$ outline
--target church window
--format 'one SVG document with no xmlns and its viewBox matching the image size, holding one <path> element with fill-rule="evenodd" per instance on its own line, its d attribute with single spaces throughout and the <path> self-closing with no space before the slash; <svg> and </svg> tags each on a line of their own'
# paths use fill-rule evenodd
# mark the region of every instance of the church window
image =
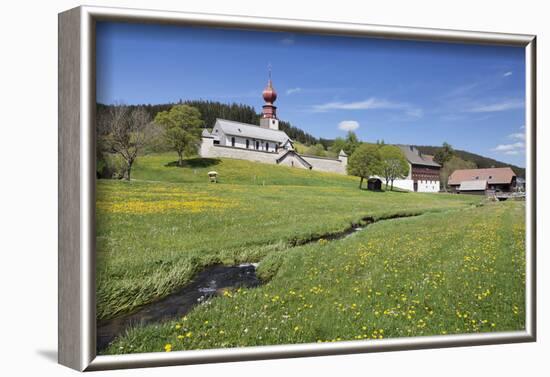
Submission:
<svg viewBox="0 0 550 377">
<path fill-rule="evenodd" d="M 265 145 L 265 150 L 268 151 L 269 151 L 269 144 L 267 141 Z"/>
<path fill-rule="evenodd" d="M 256 141 L 256 149 L 259 150 L 260 146 L 260 145 L 259 141 Z"/>
<path fill-rule="evenodd" d="M 249 146 L 250 143 L 248 139 L 246 141 L 246 147 L 248 150 Z"/>
<path fill-rule="evenodd" d="M 233 137 L 231 137 L 231 146 L 234 147 L 235 147 L 235 138 Z"/>
</svg>

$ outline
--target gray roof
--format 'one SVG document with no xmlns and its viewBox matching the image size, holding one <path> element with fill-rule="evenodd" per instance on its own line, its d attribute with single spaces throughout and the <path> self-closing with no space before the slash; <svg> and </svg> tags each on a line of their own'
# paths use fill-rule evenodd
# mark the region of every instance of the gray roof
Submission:
<svg viewBox="0 0 550 377">
<path fill-rule="evenodd" d="M 305 166 L 311 169 L 312 167 L 312 165 L 300 155 L 294 151 L 293 150 L 289 150 L 276 160 L 277 163 L 279 163 L 284 160 L 287 156 L 292 155 L 296 156 Z"/>
<path fill-rule="evenodd" d="M 487 180 L 472 180 L 468 181 L 462 181 L 459 187 L 460 192 L 461 191 L 476 191 L 485 190 L 487 187 Z"/>
<path fill-rule="evenodd" d="M 436 167 L 440 167 L 440 165 L 432 160 L 432 159 L 422 155 L 415 147 L 407 145 L 397 145 L 403 152 L 407 160 L 412 164 L 419 165 Z"/>
<path fill-rule="evenodd" d="M 226 135 L 239 136 L 248 138 L 272 141 L 280 143 L 284 143 L 290 139 L 284 131 L 262 128 L 260 126 L 220 119 L 216 119 L 216 124 Z"/>
</svg>

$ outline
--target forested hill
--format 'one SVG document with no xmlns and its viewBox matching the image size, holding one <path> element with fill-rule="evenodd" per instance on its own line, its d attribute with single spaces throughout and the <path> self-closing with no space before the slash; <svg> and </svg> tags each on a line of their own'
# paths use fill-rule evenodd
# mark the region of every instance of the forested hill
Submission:
<svg viewBox="0 0 550 377">
<path fill-rule="evenodd" d="M 213 128 L 216 118 L 219 118 L 251 124 L 259 125 L 260 116 L 252 106 L 234 103 L 228 104 L 214 101 L 196 100 L 191 101 L 181 101 L 177 104 L 186 104 L 194 107 L 199 110 L 207 128 Z M 289 137 L 294 140 L 308 145 L 312 145 L 318 143 L 318 139 L 298 128 L 293 126 L 288 122 L 280 120 L 279 127 L 282 131 L 286 132 Z M 169 110 L 176 103 L 168 103 L 166 104 L 158 104 L 152 105 L 148 104 L 140 105 L 133 105 L 130 107 L 143 107 L 148 111 L 153 119 L 158 112 Z M 104 110 L 109 105 L 98 104 L 98 111 Z"/>
<path fill-rule="evenodd" d="M 525 169 L 514 165 L 498 161 L 493 159 L 469 152 L 455 149 L 454 151 L 457 156 L 464 160 L 474 162 L 478 168 L 505 167 L 511 167 L 515 174 L 520 177 L 525 178 Z M 422 153 L 430 155 L 434 155 L 440 147 L 436 146 L 424 146 L 416 145 L 416 148 Z"/>
<path fill-rule="evenodd" d="M 259 124 L 260 116 L 252 106 L 235 103 L 223 103 L 214 101 L 198 100 L 180 101 L 176 104 L 186 104 L 197 108 L 200 112 L 207 128 L 212 128 L 217 118 L 219 118 L 251 124 Z M 301 129 L 294 126 L 289 122 L 280 120 L 279 125 L 281 130 L 285 131 L 290 138 L 307 146 L 321 145 L 325 151 L 329 150 L 335 140 L 317 138 Z M 525 177 L 525 169 L 520 167 L 508 164 L 489 158 L 462 150 L 455 150 L 457 156 L 464 160 L 474 162 L 479 168 L 500 167 L 510 166 L 518 176 Z M 177 103 L 174 103 L 152 105 L 148 104 L 140 105 L 133 105 L 130 107 L 144 107 L 153 119 L 158 112 L 168 110 Z M 441 147 L 435 146 L 415 146 L 423 153 L 433 155 Z M 98 112 L 105 111 L 109 105 L 98 104 Z"/>
</svg>

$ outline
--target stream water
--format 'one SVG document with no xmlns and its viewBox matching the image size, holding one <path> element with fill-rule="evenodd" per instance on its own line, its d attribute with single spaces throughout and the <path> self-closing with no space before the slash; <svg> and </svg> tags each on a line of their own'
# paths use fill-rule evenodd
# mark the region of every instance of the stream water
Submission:
<svg viewBox="0 0 550 377">
<path fill-rule="evenodd" d="M 106 348 L 114 339 L 132 325 L 158 323 L 183 316 L 195 306 L 218 294 L 226 288 L 251 287 L 259 286 L 260 282 L 256 275 L 256 264 L 245 264 L 236 266 L 229 266 L 217 265 L 209 267 L 200 272 L 191 283 L 163 298 L 145 305 L 132 313 L 111 319 L 98 321 L 97 326 L 97 339 L 96 346 L 98 352 Z"/>
<path fill-rule="evenodd" d="M 158 323 L 183 316 L 196 306 L 221 293 L 228 288 L 255 287 L 261 284 L 256 274 L 257 264 L 242 264 L 235 266 L 216 265 L 208 267 L 196 275 L 192 282 L 167 296 L 161 299 L 147 304 L 132 313 L 107 320 L 101 320 L 97 322 L 97 338 L 96 347 L 98 353 L 105 348 L 118 336 L 132 325 Z M 291 247 L 316 242 L 322 239 L 329 241 L 341 239 L 366 228 L 366 226 L 377 221 L 419 215 L 417 214 L 404 215 L 387 217 L 376 220 L 370 217 L 363 218 L 361 224 L 352 224 L 347 230 L 313 237 L 291 243 Z"/>
</svg>

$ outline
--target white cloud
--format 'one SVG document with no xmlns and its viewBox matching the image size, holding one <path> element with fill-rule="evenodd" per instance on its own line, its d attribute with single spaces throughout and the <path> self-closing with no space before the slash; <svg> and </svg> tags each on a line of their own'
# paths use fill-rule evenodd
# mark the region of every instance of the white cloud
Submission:
<svg viewBox="0 0 550 377">
<path fill-rule="evenodd" d="M 286 90 L 286 94 L 289 95 L 301 92 L 302 90 L 302 88 L 298 87 L 294 88 L 291 88 Z"/>
<path fill-rule="evenodd" d="M 509 155 L 518 155 L 521 153 L 517 150 L 508 150 L 510 151 L 505 151 L 504 154 Z"/>
<path fill-rule="evenodd" d="M 497 112 L 515 109 L 520 109 L 524 107 L 524 101 L 520 99 L 513 99 L 494 103 L 481 105 L 476 105 L 467 110 L 467 112 L 480 113 L 493 112 Z"/>
<path fill-rule="evenodd" d="M 347 120 L 339 123 L 338 126 L 339 129 L 345 131 L 354 131 L 359 128 L 359 123 L 356 121 L 351 120 Z"/>
<path fill-rule="evenodd" d="M 383 99 L 372 97 L 362 101 L 346 102 L 335 101 L 337 102 L 330 102 L 313 106 L 312 109 L 316 112 L 326 112 L 332 110 L 362 110 L 385 109 L 405 110 L 409 116 L 418 117 L 422 116 L 423 113 L 421 109 L 412 106 L 406 103 L 391 102 Z"/>
<path fill-rule="evenodd" d="M 281 43 L 284 45 L 292 45 L 296 42 L 295 41 L 294 37 L 290 36 L 291 37 L 287 37 L 280 40 L 280 44 Z"/>
<path fill-rule="evenodd" d="M 347 102 L 330 102 L 323 104 L 318 105 L 314 105 L 313 108 L 316 111 L 322 112 L 332 110 L 357 110 L 380 109 L 384 109 L 397 108 L 398 104 L 391 103 L 385 100 L 382 100 L 372 97 L 363 101 Z"/>
<path fill-rule="evenodd" d="M 525 133 L 513 133 L 509 135 L 508 134 L 508 138 L 518 140 L 525 140 Z"/>
<path fill-rule="evenodd" d="M 412 117 L 419 118 L 423 116 L 423 110 L 419 108 L 411 108 L 411 109 L 406 111 L 407 115 L 411 116 Z"/>
<path fill-rule="evenodd" d="M 509 72 L 505 72 L 503 75 L 503 77 L 507 77 L 512 75 L 514 73 L 511 71 L 507 71 Z"/>
<path fill-rule="evenodd" d="M 451 90 L 446 94 L 442 97 L 457 97 L 462 96 L 470 92 L 474 89 L 478 87 L 480 85 L 477 81 L 472 83 L 466 84 L 456 87 Z"/>
<path fill-rule="evenodd" d="M 496 152 L 502 152 L 507 154 L 511 154 L 514 152 L 519 152 L 524 150 L 525 148 L 525 143 L 523 142 L 515 142 L 517 143 L 507 144 L 502 144 L 498 145 L 494 148 L 492 150 Z"/>
</svg>

